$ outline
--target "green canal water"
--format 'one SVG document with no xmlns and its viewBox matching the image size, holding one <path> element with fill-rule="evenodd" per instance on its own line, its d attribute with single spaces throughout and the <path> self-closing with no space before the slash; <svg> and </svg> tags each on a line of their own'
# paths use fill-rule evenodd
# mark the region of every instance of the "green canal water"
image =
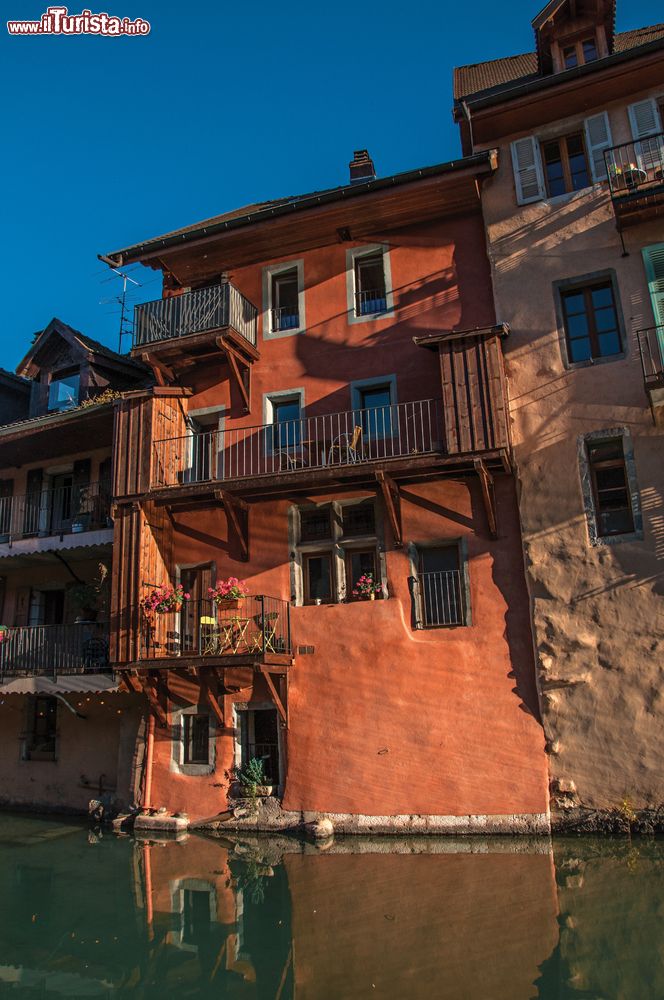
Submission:
<svg viewBox="0 0 664 1000">
<path fill-rule="evenodd" d="M 509 838 L 450 840 L 343 839 L 324 849 L 285 838 L 229 840 L 197 836 L 160 843 L 93 833 L 73 823 L 0 815 L 0 998 L 271 998 L 452 998 L 462 1000 L 657 1000 L 664 997 L 664 841 L 609 839 L 513 840 Z"/>
</svg>

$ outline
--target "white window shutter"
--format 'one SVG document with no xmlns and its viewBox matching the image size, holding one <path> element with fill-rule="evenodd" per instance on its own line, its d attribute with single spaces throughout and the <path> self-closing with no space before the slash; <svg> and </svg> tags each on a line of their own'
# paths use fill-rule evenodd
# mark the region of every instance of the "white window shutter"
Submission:
<svg viewBox="0 0 664 1000">
<path fill-rule="evenodd" d="M 585 128 L 587 147 L 591 170 L 594 181 L 606 180 L 607 174 L 604 153 L 612 144 L 611 130 L 607 112 L 602 112 L 585 120 Z"/>
<path fill-rule="evenodd" d="M 629 105 L 628 112 L 633 140 L 637 140 L 655 134 L 661 131 L 661 124 L 658 107 L 654 99 L 649 99 Z"/>
<path fill-rule="evenodd" d="M 518 204 L 525 204 L 543 199 L 545 195 L 539 145 L 535 136 L 529 136 L 511 142 L 511 150 L 517 197 Z"/>
<path fill-rule="evenodd" d="M 644 248 L 642 252 L 644 259 L 649 290 L 656 326 L 664 326 L 664 243 Z"/>
</svg>

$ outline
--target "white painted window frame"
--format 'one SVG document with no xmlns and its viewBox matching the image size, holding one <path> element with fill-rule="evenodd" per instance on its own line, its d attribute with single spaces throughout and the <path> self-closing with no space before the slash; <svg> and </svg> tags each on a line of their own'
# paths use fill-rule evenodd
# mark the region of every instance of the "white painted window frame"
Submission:
<svg viewBox="0 0 664 1000">
<path fill-rule="evenodd" d="M 185 707 L 172 710 L 171 716 L 174 729 L 179 734 L 177 739 L 172 739 L 172 752 L 170 766 L 171 772 L 194 777 L 205 776 L 215 773 L 216 769 L 216 723 L 210 708 L 205 706 L 195 705 L 190 705 Z M 200 715 L 208 715 L 208 764 L 189 764 L 184 762 L 184 717 L 188 715 Z"/>
<path fill-rule="evenodd" d="M 269 455 L 273 454 L 273 437 L 269 427 L 274 424 L 274 404 L 299 399 L 300 413 L 300 420 L 304 419 L 305 413 L 305 391 L 304 387 L 297 387 L 295 388 L 266 392 L 263 396 L 263 419 L 265 442 L 265 453 Z"/>
<path fill-rule="evenodd" d="M 306 329 L 305 300 L 304 273 L 304 259 L 297 259 L 263 267 L 263 306 L 262 327 L 264 340 L 280 339 L 304 333 Z M 272 331 L 272 286 L 274 277 L 284 272 L 296 269 L 297 273 L 298 287 L 298 308 L 299 326 L 288 330 Z"/>
<path fill-rule="evenodd" d="M 390 249 L 389 245 L 384 243 L 375 243 L 346 249 L 347 320 L 349 324 L 375 322 L 394 317 L 394 301 L 391 266 Z M 380 313 L 358 316 L 356 314 L 356 278 L 355 263 L 358 258 L 369 256 L 382 252 L 386 298 L 386 310 Z"/>
</svg>

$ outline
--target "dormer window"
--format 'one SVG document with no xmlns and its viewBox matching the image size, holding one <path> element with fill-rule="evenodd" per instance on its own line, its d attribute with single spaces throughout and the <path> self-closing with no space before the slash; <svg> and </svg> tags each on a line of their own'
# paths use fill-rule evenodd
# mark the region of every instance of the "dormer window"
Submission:
<svg viewBox="0 0 664 1000">
<path fill-rule="evenodd" d="M 48 412 L 64 411 L 75 407 L 79 404 L 80 381 L 80 373 L 76 371 L 68 374 L 63 373 L 57 375 L 52 378 L 49 385 L 48 406 Z"/>
<path fill-rule="evenodd" d="M 563 68 L 569 69 L 595 61 L 599 58 L 596 40 L 593 36 L 576 41 L 567 45 L 563 45 L 561 49 Z"/>
</svg>

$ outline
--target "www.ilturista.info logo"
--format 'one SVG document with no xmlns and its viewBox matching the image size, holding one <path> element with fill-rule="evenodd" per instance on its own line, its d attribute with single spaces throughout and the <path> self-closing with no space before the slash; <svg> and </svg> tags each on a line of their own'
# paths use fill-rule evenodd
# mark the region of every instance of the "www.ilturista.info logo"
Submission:
<svg viewBox="0 0 664 1000">
<path fill-rule="evenodd" d="M 103 13 L 94 14 L 88 9 L 84 9 L 80 14 L 70 15 L 67 7 L 61 6 L 48 7 L 38 21 L 6 21 L 9 35 L 40 35 L 77 34 L 100 35 L 112 37 L 148 35 L 151 29 L 150 23 L 140 18 L 132 20 L 127 17 L 119 17 Z"/>
</svg>

